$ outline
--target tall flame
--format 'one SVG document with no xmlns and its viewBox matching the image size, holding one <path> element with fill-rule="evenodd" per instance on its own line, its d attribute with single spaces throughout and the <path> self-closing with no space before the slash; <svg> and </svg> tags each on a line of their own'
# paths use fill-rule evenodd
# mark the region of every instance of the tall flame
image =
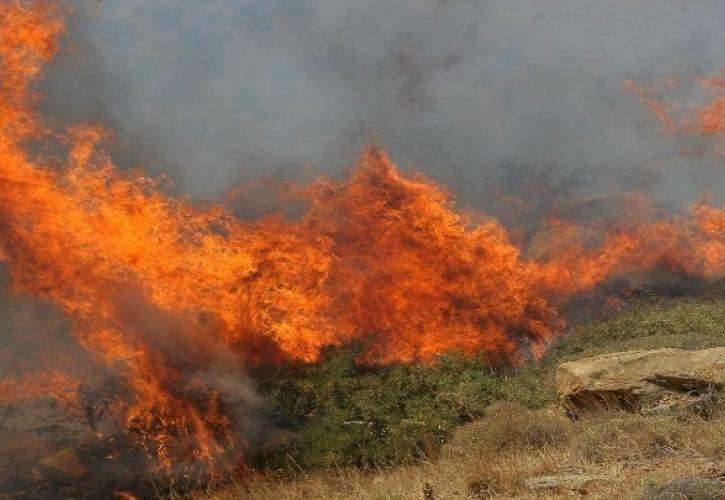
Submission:
<svg viewBox="0 0 725 500">
<path fill-rule="evenodd" d="M 595 249 L 579 242 L 575 226 L 554 220 L 547 254 L 537 261 L 526 259 L 503 227 L 494 220 L 476 225 L 454 211 L 449 194 L 429 178 L 403 175 L 381 149 L 365 151 L 347 182 L 323 179 L 300 191 L 310 206 L 305 216 L 294 222 L 275 215 L 256 222 L 243 222 L 218 206 L 204 207 L 165 194 L 158 182 L 139 171 L 119 171 L 102 148 L 111 135 L 100 127 L 77 126 L 62 134 L 46 130 L 35 111 L 36 97 L 31 90 L 54 51 L 64 27 L 58 7 L 38 0 L 27 8 L 5 3 L 0 8 L 0 259 L 7 264 L 14 290 L 56 303 L 71 319 L 77 341 L 106 366 L 121 373 L 129 389 L 116 398 L 128 426 L 161 461 L 215 458 L 235 445 L 234 423 L 221 390 L 207 380 L 215 368 L 287 361 L 316 362 L 326 347 L 362 340 L 366 346 L 361 363 L 433 362 L 439 354 L 452 350 L 515 361 L 523 350 L 540 354 L 564 323 L 557 312 L 557 305 L 619 273 L 664 267 L 712 279 L 725 274 L 725 211 L 705 204 L 696 206 L 693 219 L 642 223 L 607 233 Z M 37 141 L 58 139 L 68 151 L 65 159 L 34 154 Z"/>
</svg>

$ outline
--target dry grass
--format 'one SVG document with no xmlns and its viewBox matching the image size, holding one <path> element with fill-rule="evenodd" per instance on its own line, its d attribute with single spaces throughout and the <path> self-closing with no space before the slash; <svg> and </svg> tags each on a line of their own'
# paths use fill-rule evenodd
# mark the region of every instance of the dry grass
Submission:
<svg viewBox="0 0 725 500">
<path fill-rule="evenodd" d="M 485 417 L 459 428 L 450 441 L 443 447 L 442 456 L 446 458 L 465 457 L 471 454 L 480 454 L 505 450 L 516 451 L 538 450 L 553 446 L 564 446 L 568 444 L 574 431 L 574 424 L 560 412 L 553 410 L 543 410 L 535 411 L 529 410 L 516 403 L 501 401 L 491 405 L 487 411 Z"/>
<path fill-rule="evenodd" d="M 564 474 L 589 474 L 602 478 L 584 485 L 586 492 L 593 498 L 638 498 L 648 489 L 680 476 L 714 476 L 725 464 L 725 417 L 706 420 L 697 417 L 645 416 L 620 412 L 605 413 L 575 422 L 570 421 L 552 409 L 530 411 L 509 403 L 495 404 L 483 419 L 461 427 L 444 449 L 439 459 L 433 463 L 368 472 L 352 469 L 330 470 L 292 478 L 260 476 L 199 497 L 218 499 L 254 498 L 263 500 L 322 499 L 401 499 L 526 498 L 556 498 L 573 494 L 571 490 L 537 492 L 529 490 L 523 484 L 524 479 L 538 476 Z"/>
</svg>

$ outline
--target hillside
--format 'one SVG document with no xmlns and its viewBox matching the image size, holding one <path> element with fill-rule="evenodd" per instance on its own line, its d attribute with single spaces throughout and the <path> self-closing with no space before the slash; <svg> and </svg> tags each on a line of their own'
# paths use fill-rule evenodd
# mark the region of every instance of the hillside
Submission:
<svg viewBox="0 0 725 500">
<path fill-rule="evenodd" d="M 725 415 L 716 410 L 708 420 L 695 415 L 645 415 L 605 410 L 573 421 L 556 405 L 553 372 L 558 363 L 607 352 L 664 347 L 695 349 L 725 345 L 725 286 L 719 285 L 676 291 L 642 292 L 621 311 L 605 319 L 578 324 L 556 344 L 541 362 L 497 371 L 485 370 L 485 363 L 450 356 L 434 367 L 404 366 L 382 370 L 356 369 L 351 352 L 335 353 L 322 365 L 293 373 L 276 374 L 276 383 L 261 384 L 280 415 L 276 423 L 287 428 L 284 439 L 271 449 L 256 453 L 257 465 L 269 471 L 195 495 L 204 498 L 255 498 L 266 499 L 321 498 L 398 499 L 443 498 L 544 498 L 572 494 L 571 488 L 535 491 L 526 486 L 525 479 L 551 475 L 590 479 L 572 490 L 603 498 L 670 498 L 656 488 L 677 477 L 715 477 L 725 470 Z M 683 488 L 707 491 L 711 483 L 686 479 Z M 296 405 L 296 422 L 289 421 L 291 405 Z M 670 486 L 660 487 L 668 495 Z"/>
</svg>

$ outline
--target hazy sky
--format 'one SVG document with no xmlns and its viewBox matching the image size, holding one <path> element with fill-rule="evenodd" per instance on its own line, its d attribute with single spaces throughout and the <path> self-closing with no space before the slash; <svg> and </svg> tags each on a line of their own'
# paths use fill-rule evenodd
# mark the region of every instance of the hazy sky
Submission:
<svg viewBox="0 0 725 500">
<path fill-rule="evenodd" d="M 494 181 L 515 190 L 541 173 L 554 186 L 568 186 L 579 196 L 633 189 L 646 189 L 665 202 L 690 200 L 706 189 L 725 192 L 725 166 L 708 155 L 698 159 L 679 154 L 688 139 L 665 137 L 639 100 L 621 90 L 624 79 L 655 85 L 674 75 L 693 87 L 695 78 L 719 73 L 725 66 L 725 3 L 720 0 L 477 0 L 297 0 L 228 0 L 192 1 L 104 0 L 91 16 L 77 10 L 63 56 L 53 65 L 44 84 L 48 115 L 103 121 L 117 130 L 123 161 L 143 164 L 154 173 L 169 172 L 181 190 L 212 199 L 236 181 L 268 174 L 299 177 L 323 171 L 335 175 L 352 163 L 363 146 L 373 140 L 388 147 L 397 163 L 421 170 L 452 186 L 464 203 L 496 211 L 486 193 Z"/>
</svg>

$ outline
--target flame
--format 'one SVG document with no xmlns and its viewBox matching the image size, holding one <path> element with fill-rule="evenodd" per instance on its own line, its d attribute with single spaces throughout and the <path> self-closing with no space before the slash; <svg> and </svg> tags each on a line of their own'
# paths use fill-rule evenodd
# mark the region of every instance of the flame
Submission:
<svg viewBox="0 0 725 500">
<path fill-rule="evenodd" d="M 695 127 L 697 132 L 704 135 L 713 135 L 725 132 L 725 97 L 719 97 L 698 111 L 697 115 L 697 119 Z M 701 80 L 701 84 L 706 88 L 714 92 L 722 94 L 725 89 L 725 79 L 721 77 L 719 78 L 708 78 Z"/>
<path fill-rule="evenodd" d="M 712 135 L 725 132 L 725 97 L 721 97 L 716 99 L 708 105 L 699 111 L 698 118 L 698 126 L 697 130 L 704 135 Z"/>
<path fill-rule="evenodd" d="M 657 269 L 708 279 L 716 279 L 722 276 L 725 269 L 725 234 L 722 227 L 725 222 L 725 211 L 701 202 L 693 207 L 694 218 L 643 223 L 635 221 L 629 228 L 611 231 L 606 234 L 601 245 L 592 250 L 582 243 L 576 227 L 564 221 L 554 221 L 555 230 L 551 246 L 557 249 L 556 254 L 546 260 L 542 268 L 545 276 L 543 280 L 550 291 L 562 293 L 566 296 L 592 288 L 613 276 L 647 272 Z"/>
<path fill-rule="evenodd" d="M 9 270 L 14 290 L 56 303 L 71 319 L 76 340 L 106 366 L 121 373 L 128 390 L 116 396 L 127 427 L 161 463 L 215 459 L 240 443 L 222 394 L 203 374 L 244 364 L 318 361 L 326 347 L 360 340 L 367 346 L 360 363 L 432 362 L 442 353 L 454 350 L 495 359 L 516 360 L 526 351 L 539 355 L 564 324 L 556 306 L 619 273 L 646 271 L 661 267 L 708 278 L 724 275 L 723 210 L 703 203 L 694 208 L 694 218 L 650 223 L 607 232 L 593 249 L 581 240 L 578 228 L 563 221 L 553 221 L 545 258 L 528 260 L 503 227 L 493 220 L 477 225 L 455 211 L 451 197 L 442 187 L 420 174 L 405 176 L 380 148 L 367 149 L 347 181 L 322 179 L 297 191 L 310 207 L 298 222 L 275 216 L 252 222 L 241 221 L 219 206 L 203 207 L 165 193 L 159 181 L 140 172 L 118 170 L 102 146 L 113 137 L 101 126 L 76 126 L 63 133 L 47 131 L 35 112 L 37 100 L 31 89 L 54 52 L 64 27 L 60 10 L 51 3 L 37 0 L 28 7 L 0 5 L 0 253 Z M 29 142 L 60 141 L 68 150 L 67 159 L 33 154 Z"/>
<path fill-rule="evenodd" d="M 636 95 L 649 110 L 668 135 L 685 134 L 692 134 L 706 136 L 715 136 L 725 132 L 725 96 L 721 95 L 725 92 L 725 78 L 706 78 L 699 81 L 701 85 L 712 93 L 720 94 L 710 102 L 694 110 L 687 110 L 685 117 L 676 118 L 673 106 L 665 104 L 662 99 L 657 96 L 658 92 L 656 89 L 648 89 L 633 81 L 629 80 L 624 82 L 623 89 Z"/>
<path fill-rule="evenodd" d="M 669 135 L 674 135 L 678 128 L 672 116 L 671 111 L 667 105 L 660 100 L 656 98 L 654 91 L 645 88 L 641 85 L 631 80 L 628 80 L 623 83 L 623 91 L 635 94 L 647 107 L 656 118 L 662 127 L 664 132 Z"/>
</svg>

